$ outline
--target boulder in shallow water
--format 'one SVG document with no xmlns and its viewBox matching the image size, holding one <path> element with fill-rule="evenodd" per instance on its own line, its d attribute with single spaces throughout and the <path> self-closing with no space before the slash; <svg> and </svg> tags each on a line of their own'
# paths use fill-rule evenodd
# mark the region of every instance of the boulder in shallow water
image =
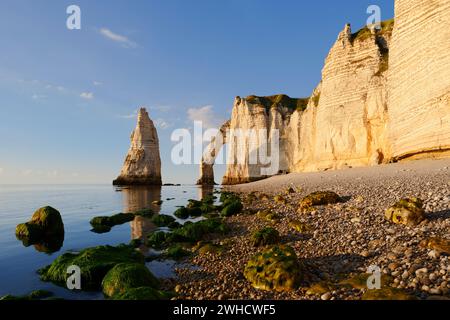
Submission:
<svg viewBox="0 0 450 320">
<path fill-rule="evenodd" d="M 17 225 L 15 232 L 17 238 L 23 242 L 24 246 L 37 245 L 37 249 L 48 253 L 52 253 L 59 250 L 62 246 L 64 239 L 64 225 L 60 213 L 54 208 L 48 206 L 39 209 L 34 213 L 30 221 L 28 222 Z"/>
<path fill-rule="evenodd" d="M 409 198 L 407 199 L 402 199 L 392 206 L 385 211 L 385 218 L 390 221 L 396 224 L 401 224 L 409 226 L 416 226 L 425 219 L 425 212 L 423 208 L 423 200 L 416 198 Z"/>
<path fill-rule="evenodd" d="M 108 246 L 99 246 L 85 249 L 76 253 L 65 253 L 54 260 L 53 263 L 37 271 L 43 281 L 50 281 L 58 285 L 66 286 L 67 277 L 71 276 L 67 273 L 67 267 L 75 265 L 81 268 L 81 282 L 82 290 L 96 290 L 100 289 L 102 280 L 108 271 L 118 264 L 123 263 L 139 263 L 144 264 L 144 257 L 140 252 L 129 246 L 125 245 L 120 245 L 116 247 Z"/>
<path fill-rule="evenodd" d="M 104 294 L 109 297 L 119 294 L 123 294 L 128 290 L 133 288 L 144 287 L 159 288 L 159 281 L 148 269 L 145 265 L 137 263 L 119 263 L 110 270 L 108 272 L 103 279 L 102 284 L 102 289 Z"/>
<path fill-rule="evenodd" d="M 304 276 L 304 268 L 297 259 L 294 249 L 288 246 L 275 246 L 256 255 L 246 264 L 244 271 L 244 276 L 255 288 L 270 291 L 290 291 L 298 289 Z"/>
</svg>

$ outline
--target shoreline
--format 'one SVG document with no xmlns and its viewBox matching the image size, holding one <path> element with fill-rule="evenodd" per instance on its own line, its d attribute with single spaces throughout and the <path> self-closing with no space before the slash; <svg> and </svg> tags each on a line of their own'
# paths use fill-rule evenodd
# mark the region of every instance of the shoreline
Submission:
<svg viewBox="0 0 450 320">
<path fill-rule="evenodd" d="M 450 240 L 450 159 L 440 160 L 420 160 L 368 168 L 359 168 L 313 173 L 303 173 L 278 176 L 244 185 L 228 186 L 223 190 L 238 192 L 244 204 L 243 213 L 225 219 L 231 230 L 229 234 L 210 240 L 214 243 L 224 247 L 221 253 L 196 254 L 186 261 L 200 267 L 195 270 L 177 267 L 176 291 L 181 299 L 210 299 L 215 300 L 232 299 L 319 300 L 360 300 L 368 290 L 360 282 L 371 265 L 379 266 L 387 282 L 383 287 L 392 290 L 398 290 L 412 298 L 423 299 L 449 299 L 450 283 L 450 265 L 448 256 L 422 246 L 421 242 L 432 237 Z M 248 260 L 263 249 L 250 246 L 252 233 L 268 226 L 277 229 L 281 237 L 281 243 L 291 246 L 304 266 L 307 277 L 298 290 L 290 292 L 270 292 L 254 289 L 242 274 Z M 395 224 L 384 219 L 384 211 L 400 199 L 413 196 L 418 197 L 425 201 L 426 220 L 414 228 Z M 342 203 L 316 207 L 308 213 L 297 213 L 299 201 L 311 192 L 332 190 L 347 200 Z M 266 210 L 281 216 L 277 222 L 270 222 L 260 218 L 254 212 Z M 309 228 L 307 232 L 296 232 L 289 224 L 296 219 Z M 286 203 L 274 202 L 273 196 L 283 194 Z M 285 194 L 286 187 L 296 187 L 296 193 Z M 257 201 L 247 201 L 250 191 L 257 196 Z M 390 299 L 393 292 L 388 292 L 383 299 Z"/>
</svg>

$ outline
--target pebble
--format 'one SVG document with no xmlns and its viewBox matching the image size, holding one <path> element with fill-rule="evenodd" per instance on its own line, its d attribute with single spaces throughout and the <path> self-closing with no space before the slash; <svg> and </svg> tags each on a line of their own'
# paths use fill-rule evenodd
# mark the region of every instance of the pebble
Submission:
<svg viewBox="0 0 450 320">
<path fill-rule="evenodd" d="M 330 300 L 331 296 L 331 294 L 332 293 L 328 292 L 326 293 L 321 296 L 321 300 Z"/>
</svg>

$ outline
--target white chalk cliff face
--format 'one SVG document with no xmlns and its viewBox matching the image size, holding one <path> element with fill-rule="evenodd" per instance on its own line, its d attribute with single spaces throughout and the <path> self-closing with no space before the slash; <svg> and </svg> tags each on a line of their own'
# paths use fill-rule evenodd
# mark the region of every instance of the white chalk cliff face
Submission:
<svg viewBox="0 0 450 320">
<path fill-rule="evenodd" d="M 442 157 L 450 155 L 450 0 L 396 0 L 395 7 L 396 25 L 394 29 L 390 54 L 388 82 L 389 130 L 389 140 L 390 144 L 389 157 L 395 159 L 429 157 Z"/>
<path fill-rule="evenodd" d="M 145 108 L 141 108 L 138 114 L 137 125 L 131 136 L 131 145 L 119 176 L 113 183 L 115 185 L 162 185 L 161 174 L 161 164 L 159 148 L 159 141 L 156 129 Z"/>
<path fill-rule="evenodd" d="M 389 162 L 424 157 L 441 157 L 450 156 L 450 41 L 450 0 L 395 0 L 395 20 L 383 22 L 381 30 L 365 28 L 353 34 L 349 25 L 340 33 L 325 62 L 321 82 L 314 91 L 305 108 L 288 108 L 289 100 L 284 99 L 269 107 L 260 101 L 271 97 L 259 97 L 237 98 L 234 103 L 230 127 L 230 131 L 238 129 L 267 129 L 269 133 L 276 128 L 280 133 L 280 171 L 297 172 L 339 169 L 347 167 L 376 165 Z M 249 182 L 266 177 L 261 172 L 262 166 L 248 163 L 236 164 L 233 160 L 243 153 L 247 159 L 261 148 L 261 144 L 252 145 L 246 141 L 238 145 L 233 139 L 228 139 L 229 151 L 229 161 L 223 183 L 230 184 Z"/>
</svg>

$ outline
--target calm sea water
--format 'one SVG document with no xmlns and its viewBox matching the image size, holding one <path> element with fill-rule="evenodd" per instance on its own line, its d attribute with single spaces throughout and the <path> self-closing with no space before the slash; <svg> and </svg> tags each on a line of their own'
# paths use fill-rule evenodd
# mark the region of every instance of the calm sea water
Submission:
<svg viewBox="0 0 450 320">
<path fill-rule="evenodd" d="M 92 233 L 89 222 L 93 217 L 101 215 L 110 215 L 121 212 L 130 212 L 145 208 L 152 208 L 156 213 L 171 215 L 180 206 L 185 205 L 189 199 L 200 199 L 205 195 L 213 191 L 213 189 L 194 186 L 176 186 L 117 188 L 107 185 L 92 185 L 86 186 L 70 185 L 7 185 L 0 185 L 0 297 L 7 294 L 20 295 L 27 294 L 33 290 L 44 289 L 54 292 L 56 296 L 68 299 L 102 299 L 103 295 L 98 292 L 74 292 L 39 280 L 36 270 L 49 264 L 57 257 L 68 250 L 76 250 L 99 245 L 116 245 L 122 243 L 129 243 L 130 239 L 142 238 L 157 228 L 147 219 L 138 216 L 134 221 L 113 228 L 111 232 L 103 234 Z M 65 227 L 65 236 L 63 246 L 59 251 L 52 254 L 48 254 L 37 251 L 34 246 L 25 247 L 15 236 L 15 228 L 17 224 L 28 221 L 37 208 L 48 205 L 60 210 Z M 158 277 L 170 277 L 173 273 L 173 261 L 155 261 L 147 264 L 150 270 Z M 164 200 L 163 204 L 159 207 L 151 203 L 156 200 Z M 149 249 L 141 248 L 144 254 L 149 254 Z"/>
</svg>

